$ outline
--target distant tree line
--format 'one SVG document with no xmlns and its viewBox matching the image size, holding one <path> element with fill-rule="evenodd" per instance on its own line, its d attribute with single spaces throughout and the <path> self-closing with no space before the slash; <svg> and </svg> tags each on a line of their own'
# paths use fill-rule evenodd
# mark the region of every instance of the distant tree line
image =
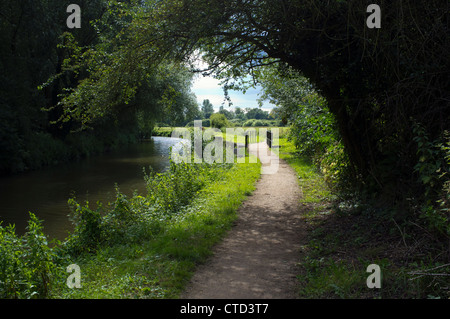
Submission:
<svg viewBox="0 0 450 319">
<path fill-rule="evenodd" d="M 228 109 L 221 105 L 218 112 L 215 112 L 214 107 L 209 99 L 205 99 L 196 113 L 195 120 L 203 120 L 203 126 L 207 127 L 211 126 L 211 117 L 216 114 L 224 115 L 220 119 L 221 127 L 229 125 L 234 126 L 284 126 L 287 122 L 281 120 L 280 114 L 278 108 L 275 108 L 269 112 L 257 107 L 252 108 L 246 107 L 247 108 L 236 107 Z M 186 122 L 186 126 L 193 126 L 194 120 Z M 167 124 L 163 123 L 159 123 L 158 126 L 170 126 Z M 216 115 L 216 121 L 218 118 Z"/>
</svg>

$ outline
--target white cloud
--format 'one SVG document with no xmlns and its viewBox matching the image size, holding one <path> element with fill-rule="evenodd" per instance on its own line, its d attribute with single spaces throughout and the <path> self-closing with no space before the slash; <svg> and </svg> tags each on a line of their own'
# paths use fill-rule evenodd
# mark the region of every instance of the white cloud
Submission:
<svg viewBox="0 0 450 319">
<path fill-rule="evenodd" d="M 192 90 L 196 95 L 198 103 L 201 104 L 205 99 L 209 99 L 213 105 L 217 112 L 219 108 L 223 103 L 225 99 L 223 89 L 220 84 L 220 81 L 210 76 L 205 76 L 199 75 L 193 82 Z M 258 101 L 257 101 L 260 88 L 248 89 L 245 95 L 239 91 L 229 91 L 229 95 L 233 104 L 232 108 L 238 106 L 243 108 L 250 107 L 250 108 L 259 107 Z M 262 108 L 269 111 L 275 106 L 267 102 L 264 102 Z M 224 107 L 228 108 L 228 103 L 225 101 Z"/>
<path fill-rule="evenodd" d="M 193 86 L 193 90 L 200 90 L 215 89 L 220 88 L 220 81 L 212 77 L 205 77 L 201 75 L 196 79 L 194 81 Z"/>
</svg>

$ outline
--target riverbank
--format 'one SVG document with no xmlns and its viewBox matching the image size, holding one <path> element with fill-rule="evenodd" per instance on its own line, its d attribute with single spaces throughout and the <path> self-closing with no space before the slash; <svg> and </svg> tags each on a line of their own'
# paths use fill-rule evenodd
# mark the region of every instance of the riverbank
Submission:
<svg viewBox="0 0 450 319">
<path fill-rule="evenodd" d="M 261 164 L 179 165 L 162 174 L 149 174 L 146 180 L 148 187 L 147 195 L 125 196 L 117 190 L 115 202 L 97 207 L 72 201 L 76 230 L 67 240 L 50 247 L 40 222 L 33 216 L 30 220 L 27 234 L 22 237 L 17 236 L 13 227 L 0 227 L 0 283 L 0 298 L 177 298 L 184 290 L 198 265 L 205 262 L 212 253 L 214 245 L 223 239 L 237 219 L 237 210 L 253 191 L 260 176 Z M 390 217 L 388 212 L 367 203 L 351 203 L 339 202 L 325 184 L 323 177 L 307 159 L 298 157 L 295 147 L 284 138 L 280 138 L 279 156 L 295 169 L 302 194 L 300 201 L 301 219 L 306 224 L 305 239 L 298 252 L 297 278 L 298 282 L 297 298 L 448 298 L 446 250 L 435 241 L 429 232 L 416 226 L 399 225 Z M 365 282 L 369 274 L 366 270 L 369 264 L 378 264 L 381 270 L 382 289 L 370 289 Z M 72 264 L 80 266 L 80 288 L 69 288 L 66 283 L 69 276 L 65 269 Z"/>
<path fill-rule="evenodd" d="M 29 231 L 22 237 L 17 237 L 13 229 L 0 227 L 2 267 L 0 293 L 0 298 L 55 298 L 59 299 L 86 298 L 176 298 L 189 279 L 195 266 L 211 254 L 211 247 L 219 241 L 230 228 L 236 218 L 236 211 L 246 197 L 251 194 L 260 175 L 260 164 L 172 164 L 168 172 L 160 174 L 148 174 L 146 178 L 148 194 L 128 197 L 117 191 L 116 201 L 108 205 L 104 203 L 96 208 L 92 204 L 72 202 L 75 231 L 63 242 L 58 242 L 50 249 L 40 222 L 34 216 L 30 221 Z M 69 276 L 65 269 L 72 264 L 79 265 L 81 288 L 68 288 L 66 281 Z M 37 254 L 28 254 L 30 250 Z"/>
<path fill-rule="evenodd" d="M 82 289 L 70 289 L 63 285 L 54 291 L 53 297 L 58 298 L 175 298 L 181 292 L 190 277 L 195 265 L 201 262 L 211 254 L 211 248 L 230 228 L 236 218 L 236 211 L 245 197 L 253 191 L 255 182 L 259 176 L 259 164 L 238 164 L 228 169 L 212 168 L 221 170 L 214 180 L 209 181 L 204 187 L 198 190 L 190 203 L 177 212 L 177 216 L 159 225 L 160 228 L 152 238 L 134 243 L 126 243 L 102 248 L 94 254 L 83 255 L 79 259 L 71 261 L 79 264 L 82 270 Z"/>
<path fill-rule="evenodd" d="M 134 191 L 141 193 L 146 191 L 142 169 L 151 166 L 155 171 L 160 172 L 166 169 L 169 165 L 170 147 L 176 144 L 179 140 L 165 137 L 154 137 L 151 141 L 127 145 L 115 150 L 88 158 L 13 176 L 0 178 L 0 201 L 2 205 L 0 209 L 0 219 L 4 225 L 14 224 L 16 232 L 21 235 L 25 233 L 30 211 L 36 214 L 38 218 L 44 220 L 45 232 L 49 238 L 63 240 L 67 237 L 69 231 L 73 231 L 73 225 L 67 217 L 70 211 L 66 200 L 75 195 L 80 202 L 87 200 L 94 204 L 98 201 L 105 203 L 115 200 L 114 185 L 118 185 L 122 193 L 131 196 Z"/>
</svg>

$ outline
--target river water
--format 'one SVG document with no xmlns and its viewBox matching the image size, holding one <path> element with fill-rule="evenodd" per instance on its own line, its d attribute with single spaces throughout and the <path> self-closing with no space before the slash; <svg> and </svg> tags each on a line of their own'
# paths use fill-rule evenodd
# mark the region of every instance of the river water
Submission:
<svg viewBox="0 0 450 319">
<path fill-rule="evenodd" d="M 91 208 L 96 208 L 96 201 L 107 203 L 115 200 L 115 184 L 117 183 L 121 192 L 130 195 L 135 191 L 145 193 L 145 186 L 143 168 L 151 167 L 158 172 L 164 171 L 169 165 L 169 156 L 170 148 L 181 140 L 164 137 L 153 137 L 151 141 L 125 147 L 105 154 L 74 162 L 19 175 L 0 178 L 0 220 L 3 226 L 10 224 L 16 224 L 16 233 L 23 234 L 29 218 L 29 211 L 33 212 L 39 219 L 44 220 L 44 232 L 50 239 L 54 238 L 63 240 L 74 227 L 67 216 L 70 212 L 67 201 L 74 193 L 79 203 L 89 200 Z"/>
</svg>

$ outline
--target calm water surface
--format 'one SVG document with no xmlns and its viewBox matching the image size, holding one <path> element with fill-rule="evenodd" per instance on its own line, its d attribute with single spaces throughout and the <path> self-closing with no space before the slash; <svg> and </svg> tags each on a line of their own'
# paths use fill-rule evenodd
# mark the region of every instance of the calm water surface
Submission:
<svg viewBox="0 0 450 319">
<path fill-rule="evenodd" d="M 79 203 L 89 200 L 91 208 L 96 208 L 96 201 L 109 202 L 115 200 L 115 184 L 117 183 L 122 193 L 130 195 L 136 190 L 140 193 L 144 193 L 145 187 L 143 169 L 150 166 L 156 171 L 164 171 L 169 165 L 169 148 L 181 140 L 163 137 L 153 137 L 151 141 L 130 146 L 102 155 L 79 161 L 16 176 L 0 178 L 0 220 L 3 226 L 10 224 L 15 224 L 17 234 L 23 234 L 29 218 L 29 211 L 33 212 L 39 219 L 44 220 L 44 232 L 51 238 L 64 239 L 73 228 L 68 216 L 70 212 L 67 201 L 74 193 Z"/>
</svg>

